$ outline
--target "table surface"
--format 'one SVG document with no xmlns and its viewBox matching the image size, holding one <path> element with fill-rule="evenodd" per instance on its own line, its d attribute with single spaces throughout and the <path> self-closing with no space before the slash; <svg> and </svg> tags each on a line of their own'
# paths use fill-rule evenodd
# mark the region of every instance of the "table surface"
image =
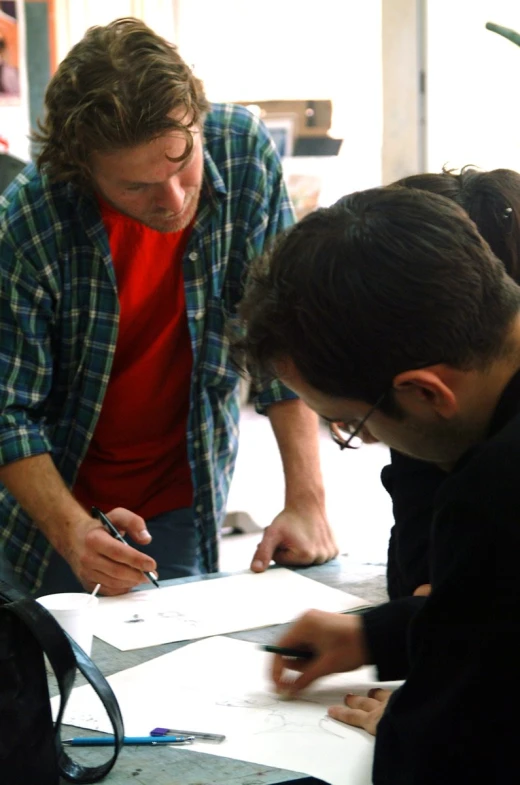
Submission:
<svg viewBox="0 0 520 785">
<path fill-rule="evenodd" d="M 103 781 L 115 785 L 214 785 L 270 785 L 293 782 L 299 785 L 318 781 L 304 775 L 258 764 L 225 758 L 195 751 L 128 746 L 123 748 L 114 768 Z M 385 565 L 356 564 L 343 556 L 324 565 L 295 569 L 298 573 L 332 587 L 357 595 L 374 604 L 386 601 Z M 120 651 L 95 637 L 91 657 L 106 676 L 134 666 L 186 645 L 192 641 L 171 643 L 132 651 Z M 289 625 L 278 625 L 253 630 L 231 633 L 229 637 L 266 644 L 275 642 Z M 68 752 L 79 762 L 95 765 L 106 758 L 106 750 L 91 748 L 68 748 Z M 225 575 L 218 573 L 213 575 L 160 582 L 165 586 L 193 580 L 210 580 Z M 64 726 L 62 736 L 92 735 L 91 731 Z M 57 694 L 54 678 L 49 676 L 51 695 Z M 76 687 L 84 683 L 83 677 L 78 673 Z"/>
</svg>

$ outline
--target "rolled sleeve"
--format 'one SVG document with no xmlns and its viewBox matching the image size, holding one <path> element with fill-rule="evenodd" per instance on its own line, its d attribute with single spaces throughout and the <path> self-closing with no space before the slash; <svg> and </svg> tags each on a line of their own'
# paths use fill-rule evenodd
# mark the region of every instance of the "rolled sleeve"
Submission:
<svg viewBox="0 0 520 785">
<path fill-rule="evenodd" d="M 297 399 L 298 396 L 278 380 L 274 380 L 264 389 L 260 389 L 256 386 L 257 392 L 253 398 L 256 411 L 260 414 L 266 414 L 270 405 L 284 401 Z"/>
</svg>

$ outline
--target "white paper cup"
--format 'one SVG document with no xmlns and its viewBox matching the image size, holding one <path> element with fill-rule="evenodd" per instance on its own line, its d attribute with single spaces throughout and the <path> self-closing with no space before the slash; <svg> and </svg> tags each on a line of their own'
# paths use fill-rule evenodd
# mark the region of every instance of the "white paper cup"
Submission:
<svg viewBox="0 0 520 785">
<path fill-rule="evenodd" d="M 85 593 L 59 593 L 40 597 L 37 601 L 51 613 L 60 625 L 78 644 L 90 657 L 91 653 L 95 615 L 99 599 Z"/>
</svg>

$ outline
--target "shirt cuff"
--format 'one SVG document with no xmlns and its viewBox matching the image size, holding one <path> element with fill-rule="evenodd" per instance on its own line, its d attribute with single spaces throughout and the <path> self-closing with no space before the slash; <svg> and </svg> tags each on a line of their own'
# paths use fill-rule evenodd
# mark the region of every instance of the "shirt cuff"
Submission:
<svg viewBox="0 0 520 785">
<path fill-rule="evenodd" d="M 408 631 L 410 622 L 423 605 L 427 598 L 414 596 L 391 601 L 362 613 L 365 636 L 369 652 L 371 656 L 370 663 L 375 665 L 378 671 L 379 680 L 386 681 L 402 679 L 406 678 L 410 665 L 408 653 Z"/>
<path fill-rule="evenodd" d="M 52 445 L 48 439 L 37 426 L 29 427 L 23 426 L 14 430 L 10 429 L 0 433 L 0 467 L 25 458 L 52 452 Z"/>
<path fill-rule="evenodd" d="M 259 392 L 254 396 L 254 402 L 256 411 L 260 414 L 266 415 L 268 409 L 272 404 L 290 400 L 297 400 L 298 396 L 282 384 L 281 382 L 275 381 L 270 386 Z"/>
</svg>

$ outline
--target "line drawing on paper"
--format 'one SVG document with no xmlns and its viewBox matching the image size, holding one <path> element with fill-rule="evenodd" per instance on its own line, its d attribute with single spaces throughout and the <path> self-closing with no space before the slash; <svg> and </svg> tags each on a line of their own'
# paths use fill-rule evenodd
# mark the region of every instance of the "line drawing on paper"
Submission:
<svg viewBox="0 0 520 785">
<path fill-rule="evenodd" d="M 343 739 L 349 736 L 349 727 L 345 725 L 344 732 L 341 725 L 327 715 L 308 719 L 301 716 L 301 702 L 318 706 L 322 706 L 321 702 L 308 698 L 302 698 L 293 706 L 288 702 L 275 695 L 257 695 L 234 696 L 218 698 L 214 703 L 218 706 L 233 708 L 245 708 L 258 711 L 259 715 L 263 715 L 263 728 L 253 731 L 253 735 L 265 734 L 274 732 L 295 733 L 310 732 L 322 732 Z M 324 713 L 327 708 L 323 707 Z"/>
<path fill-rule="evenodd" d="M 278 702 L 275 696 L 271 696 L 254 695 L 252 696 L 232 696 L 228 698 L 220 698 L 215 701 L 215 705 L 233 708 L 264 709 L 277 704 Z"/>
<path fill-rule="evenodd" d="M 144 622 L 149 624 L 152 623 L 173 622 L 182 627 L 187 627 L 191 629 L 196 628 L 200 621 L 191 618 L 180 611 L 174 610 L 163 610 L 148 614 L 143 614 L 135 613 L 129 618 L 123 620 L 123 623 L 133 623 Z"/>
</svg>

